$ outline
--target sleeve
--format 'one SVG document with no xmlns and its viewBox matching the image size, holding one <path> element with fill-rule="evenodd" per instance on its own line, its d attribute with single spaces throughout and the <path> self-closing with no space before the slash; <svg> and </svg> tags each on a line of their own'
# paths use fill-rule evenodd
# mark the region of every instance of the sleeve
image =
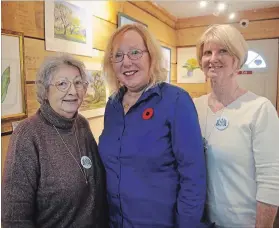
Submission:
<svg viewBox="0 0 279 228">
<path fill-rule="evenodd" d="M 254 126 L 252 138 L 253 142 L 253 153 L 255 162 L 256 174 L 257 190 L 256 199 L 261 202 L 273 205 L 279 206 L 279 121 L 277 113 L 274 107 L 270 101 L 266 101 L 262 106 L 259 112 Z"/>
<path fill-rule="evenodd" d="M 174 115 L 171 134 L 172 134 L 172 143 L 173 149 L 178 165 L 178 169 L 180 176 L 180 188 L 177 199 L 176 222 L 176 227 L 180 228 L 191 227 L 203 227 L 200 223 L 203 213 L 206 196 L 206 166 L 201 133 L 196 110 L 192 100 L 188 93 L 182 92 L 184 93 L 180 93 L 176 101 L 176 106 L 174 111 Z"/>
<path fill-rule="evenodd" d="M 5 163 L 4 172 L 2 182 L 2 224 L 3 228 L 16 227 L 35 228 L 34 219 L 35 214 L 36 196 L 39 174 L 39 168 L 36 150 L 35 146 L 29 138 L 28 135 L 21 132 L 16 132 L 10 139 L 10 141 L 7 156 Z"/>
</svg>

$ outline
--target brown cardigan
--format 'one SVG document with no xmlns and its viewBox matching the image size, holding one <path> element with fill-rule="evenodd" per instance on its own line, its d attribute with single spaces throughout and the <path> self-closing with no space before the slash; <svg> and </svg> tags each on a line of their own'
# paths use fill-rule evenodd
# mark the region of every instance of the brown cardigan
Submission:
<svg viewBox="0 0 279 228">
<path fill-rule="evenodd" d="M 50 228 L 75 227 L 79 228 L 92 227 L 101 228 L 106 227 L 106 209 L 105 176 L 103 167 L 98 152 L 95 140 L 90 130 L 88 122 L 85 118 L 78 114 L 72 119 L 67 119 L 60 116 L 47 103 L 42 105 L 36 114 L 20 123 L 11 137 L 4 172 L 2 187 L 2 228 L 15 227 L 22 227 L 27 228 L 31 227 Z M 82 155 L 88 156 L 92 162 L 92 167 L 85 170 L 89 183 L 86 184 L 84 176 L 72 156 L 67 149 L 53 126 L 55 125 L 71 152 L 75 157 L 78 162 L 80 162 L 80 156 L 75 137 L 74 130 L 74 123 L 76 126 L 78 139 Z"/>
</svg>

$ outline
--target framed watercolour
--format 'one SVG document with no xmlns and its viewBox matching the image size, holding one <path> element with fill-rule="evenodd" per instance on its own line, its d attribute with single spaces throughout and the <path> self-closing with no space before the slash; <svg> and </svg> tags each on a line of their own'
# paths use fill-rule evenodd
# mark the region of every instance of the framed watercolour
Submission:
<svg viewBox="0 0 279 228">
<path fill-rule="evenodd" d="M 108 90 L 105 83 L 102 72 L 101 71 L 101 65 L 99 64 L 89 63 L 85 63 L 87 76 L 89 83 L 86 96 L 85 96 L 82 104 L 80 108 L 79 109 L 79 113 L 88 119 L 91 118 L 104 115 L 105 108 L 108 97 Z"/>
<path fill-rule="evenodd" d="M 65 52 L 78 55 L 87 56 L 93 56 L 92 42 L 93 38 L 93 30 L 91 10 L 92 2 L 88 1 L 72 1 L 53 0 L 49 1 L 45 1 L 45 32 L 46 50 L 58 52 Z"/>
<path fill-rule="evenodd" d="M 167 47 L 163 46 L 160 47 L 162 47 L 163 59 L 163 64 L 164 68 L 168 73 L 167 72 L 167 77 L 166 82 L 169 83 L 171 82 L 171 49 Z"/>
<path fill-rule="evenodd" d="M 1 106 L 2 110 L 1 115 L 1 120 L 18 120 L 23 118 L 27 116 L 26 99 L 25 81 L 24 64 L 24 56 L 23 49 L 24 51 L 23 34 L 21 33 L 15 32 L 2 29 L 1 34 L 1 52 L 2 56 L 1 61 Z"/>
<path fill-rule="evenodd" d="M 178 48 L 177 51 L 177 83 L 205 83 L 205 78 L 204 74 L 200 69 L 196 55 L 196 47 L 188 47 L 184 48 Z"/>
<path fill-rule="evenodd" d="M 126 24 L 139 23 L 145 26 L 145 27 L 149 27 L 147 25 L 127 15 L 119 12 L 118 15 L 118 27 L 120 27 Z"/>
</svg>

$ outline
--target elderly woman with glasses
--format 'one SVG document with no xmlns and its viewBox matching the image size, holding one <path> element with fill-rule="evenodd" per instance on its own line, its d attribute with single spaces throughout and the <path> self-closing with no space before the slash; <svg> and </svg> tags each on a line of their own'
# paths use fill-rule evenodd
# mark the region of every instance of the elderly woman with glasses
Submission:
<svg viewBox="0 0 279 228">
<path fill-rule="evenodd" d="M 148 228 L 195 227 L 199 226 L 204 207 L 206 192 L 206 182 L 205 163 L 202 139 L 196 111 L 191 98 L 184 90 L 164 82 L 166 77 L 166 72 L 162 67 L 162 59 L 161 48 L 146 28 L 138 23 L 121 27 L 113 34 L 108 44 L 104 59 L 104 73 L 107 78 L 112 94 L 107 103 L 104 120 L 104 128 L 99 141 L 99 151 L 106 170 L 107 184 L 107 190 L 109 205 L 110 227 L 141 228 Z"/>
<path fill-rule="evenodd" d="M 26 228 L 37 227 L 53 228 L 72 227 L 95 227 L 101 228 L 106 227 L 106 220 L 105 216 L 106 202 L 104 169 L 99 156 L 96 142 L 92 134 L 87 120 L 77 113 L 82 102 L 88 86 L 83 63 L 67 55 L 62 55 L 48 58 L 42 65 L 37 76 L 37 98 L 41 105 L 36 114 L 20 123 L 15 130 L 11 138 L 5 165 L 2 187 L 2 227 L 22 227 Z"/>
</svg>

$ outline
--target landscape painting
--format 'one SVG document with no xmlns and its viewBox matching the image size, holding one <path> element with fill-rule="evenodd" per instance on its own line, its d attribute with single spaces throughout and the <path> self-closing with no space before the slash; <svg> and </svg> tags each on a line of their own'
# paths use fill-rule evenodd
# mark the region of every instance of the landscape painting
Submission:
<svg viewBox="0 0 279 228">
<path fill-rule="evenodd" d="M 77 42 L 82 43 L 86 43 L 86 10 L 74 5 L 64 1 L 57 1 L 53 4 L 55 4 L 54 15 L 54 37 L 56 38 L 68 40 Z"/>
<path fill-rule="evenodd" d="M 79 110 L 81 114 L 88 118 L 99 116 L 104 114 L 104 111 L 107 100 L 107 92 L 103 76 L 101 70 L 87 70 L 89 84 L 88 86 L 87 93 Z"/>
<path fill-rule="evenodd" d="M 93 38 L 92 29 L 92 16 L 90 10 L 92 3 L 89 1 L 66 1 L 56 0 L 54 1 L 45 1 L 45 23 L 46 45 L 46 49 L 52 51 L 61 52 L 65 52 L 73 54 L 88 56 L 93 56 L 92 42 Z"/>
</svg>

